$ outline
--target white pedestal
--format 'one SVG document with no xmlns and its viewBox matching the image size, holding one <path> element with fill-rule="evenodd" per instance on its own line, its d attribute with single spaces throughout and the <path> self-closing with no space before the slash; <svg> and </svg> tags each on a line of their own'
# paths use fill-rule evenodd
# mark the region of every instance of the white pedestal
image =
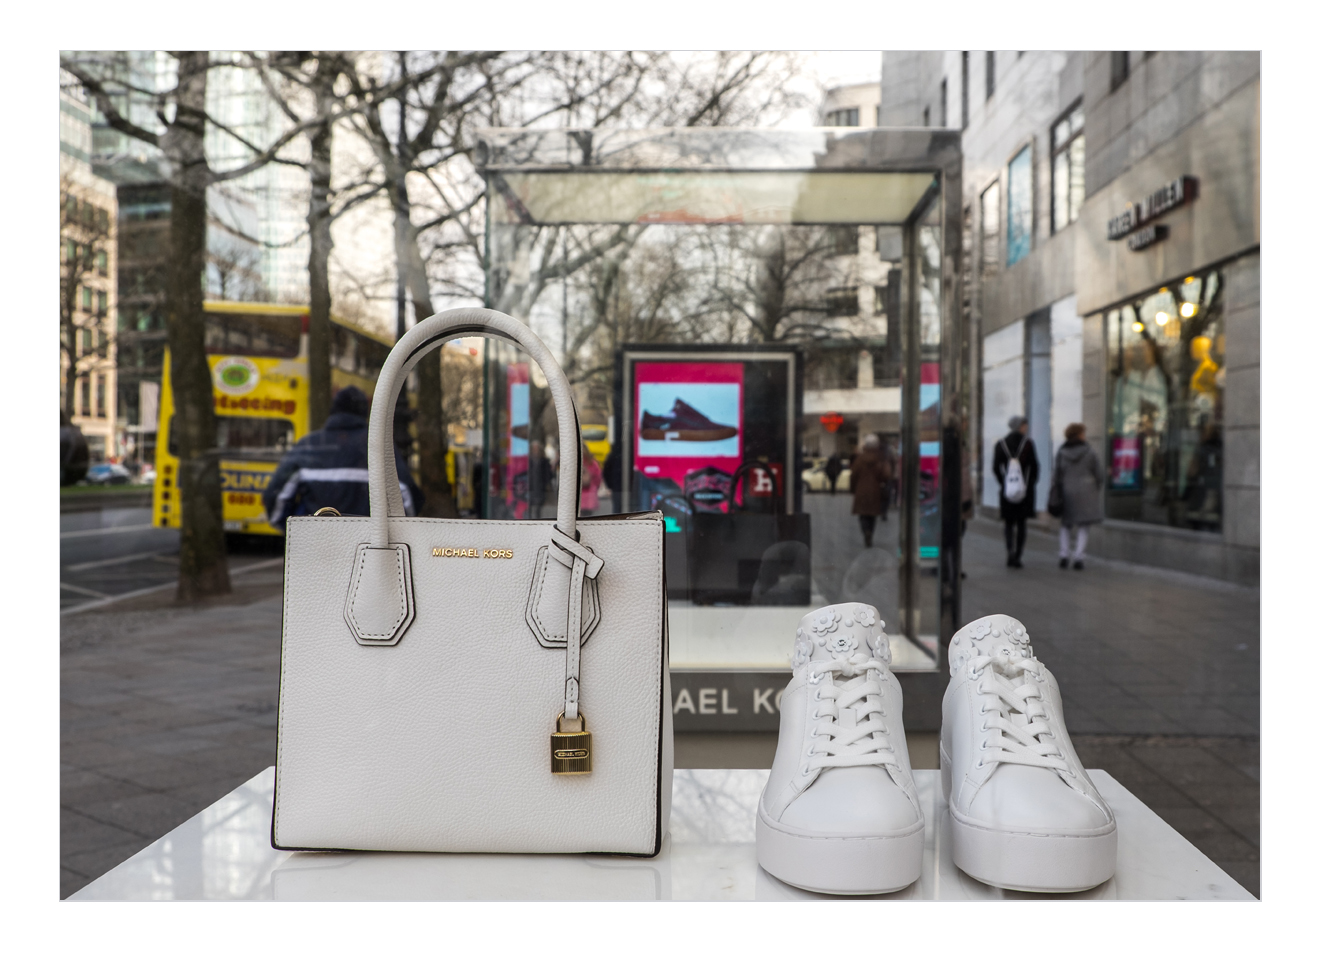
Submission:
<svg viewBox="0 0 1321 953">
<path fill-rule="evenodd" d="M 470 855 L 361 853 L 291 853 L 270 848 L 274 768 L 270 768 L 73 895 L 70 900 L 771 900 L 832 899 L 783 884 L 760 869 L 756 861 L 754 814 L 768 770 L 678 770 L 675 776 L 671 833 L 658 857 L 646 860 L 572 855 Z M 1255 898 L 1102 770 L 1090 776 L 1115 813 L 1119 829 L 1118 871 L 1108 883 L 1070 898 L 1086 900 L 1251 900 Z M 1040 896 L 985 886 L 952 866 L 938 770 L 914 771 L 927 822 L 926 854 L 920 881 L 884 900 L 1029 899 Z"/>
</svg>

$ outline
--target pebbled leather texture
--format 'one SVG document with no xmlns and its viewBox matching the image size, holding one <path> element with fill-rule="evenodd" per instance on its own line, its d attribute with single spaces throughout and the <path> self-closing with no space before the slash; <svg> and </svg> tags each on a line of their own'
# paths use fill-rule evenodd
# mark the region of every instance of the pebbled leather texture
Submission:
<svg viewBox="0 0 1321 953">
<path fill-rule="evenodd" d="M 663 524 L 658 513 L 580 523 L 581 541 L 605 562 L 594 586 L 600 610 L 593 637 L 581 650 L 581 704 L 593 734 L 593 773 L 553 777 L 549 765 L 549 737 L 564 703 L 565 655 L 532 639 L 521 594 L 527 592 L 552 528 L 547 521 L 460 521 L 401 517 L 388 520 L 394 551 L 366 548 L 367 553 L 412 553 L 412 624 L 390 649 L 360 644 L 343 600 L 365 567 L 383 574 L 384 555 L 361 556 L 372 522 L 367 517 L 293 517 L 287 525 L 283 639 L 273 844 L 279 848 L 435 851 L 655 853 L 666 822 L 672 753 L 663 582 Z M 390 599 L 351 601 L 358 627 L 370 630 L 390 614 Z M 436 547 L 513 550 L 509 559 L 431 557 Z"/>
<path fill-rule="evenodd" d="M 413 619 L 412 578 L 408 546 L 397 545 L 386 548 L 374 548 L 365 543 L 358 546 L 343 616 L 358 643 L 391 646 L 397 644 Z"/>
</svg>

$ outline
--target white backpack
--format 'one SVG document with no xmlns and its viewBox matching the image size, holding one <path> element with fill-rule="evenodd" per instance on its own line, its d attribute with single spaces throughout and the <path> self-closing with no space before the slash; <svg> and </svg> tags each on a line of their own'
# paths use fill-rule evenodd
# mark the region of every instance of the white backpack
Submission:
<svg viewBox="0 0 1321 953">
<path fill-rule="evenodd" d="M 1027 486 L 1019 459 L 1016 455 L 1010 455 L 1004 479 L 1003 492 L 1005 499 L 1011 503 L 1018 503 L 1024 500 L 1027 494 Z M 1029 441 L 1025 438 L 1018 449 L 1020 454 Z M 1007 455 L 1010 453 L 1006 444 L 1002 441 Z"/>
</svg>

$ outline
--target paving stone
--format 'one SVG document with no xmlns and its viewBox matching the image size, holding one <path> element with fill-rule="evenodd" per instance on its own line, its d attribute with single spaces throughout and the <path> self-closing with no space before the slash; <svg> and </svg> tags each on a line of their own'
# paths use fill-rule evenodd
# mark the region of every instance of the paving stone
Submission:
<svg viewBox="0 0 1321 953">
<path fill-rule="evenodd" d="M 95 819 L 150 839 L 160 836 L 162 824 L 166 832 L 181 823 L 194 813 L 172 796 L 155 792 L 146 792 L 127 797 L 113 799 L 80 807 L 80 812 Z"/>
</svg>

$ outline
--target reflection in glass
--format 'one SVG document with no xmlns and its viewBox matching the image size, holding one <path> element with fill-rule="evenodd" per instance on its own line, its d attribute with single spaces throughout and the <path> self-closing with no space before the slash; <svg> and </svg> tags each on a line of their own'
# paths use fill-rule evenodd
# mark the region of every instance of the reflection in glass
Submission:
<svg viewBox="0 0 1321 953">
<path fill-rule="evenodd" d="M 887 514 L 899 501 L 903 221 L 931 187 L 930 174 L 809 173 L 506 172 L 492 173 L 492 211 L 488 221 L 488 301 L 525 322 L 552 348 L 574 387 L 582 420 L 603 421 L 598 515 L 659 508 L 666 520 L 666 571 L 675 666 L 715 664 L 784 667 L 797 619 L 811 606 L 852 599 L 876 604 L 894 634 L 901 632 L 899 519 Z M 491 518 L 553 518 L 561 440 L 548 392 L 529 358 L 507 342 L 487 346 L 486 422 L 489 460 L 484 513 Z M 922 348 L 923 476 L 922 553 L 934 568 L 939 539 L 940 227 L 913 227 L 918 273 L 914 311 Z M 867 436 L 874 435 L 887 462 L 881 513 L 860 514 L 850 484 L 851 465 Z M 931 633 L 940 620 L 935 601 L 912 620 Z M 921 668 L 931 661 L 910 644 Z"/>
</svg>

